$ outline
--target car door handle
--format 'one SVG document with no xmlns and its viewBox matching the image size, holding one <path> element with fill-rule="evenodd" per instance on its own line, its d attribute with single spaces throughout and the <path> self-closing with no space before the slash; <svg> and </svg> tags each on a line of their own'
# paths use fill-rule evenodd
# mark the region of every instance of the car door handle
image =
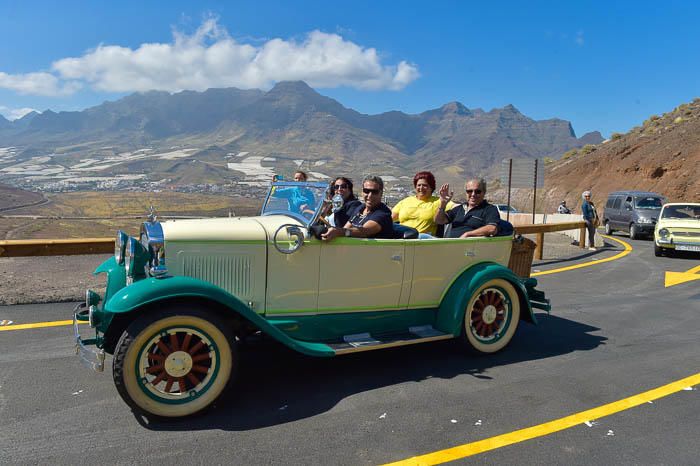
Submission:
<svg viewBox="0 0 700 466">
<path fill-rule="evenodd" d="M 393 255 L 391 258 L 391 260 L 396 261 L 402 261 L 402 256 L 400 255 Z"/>
</svg>

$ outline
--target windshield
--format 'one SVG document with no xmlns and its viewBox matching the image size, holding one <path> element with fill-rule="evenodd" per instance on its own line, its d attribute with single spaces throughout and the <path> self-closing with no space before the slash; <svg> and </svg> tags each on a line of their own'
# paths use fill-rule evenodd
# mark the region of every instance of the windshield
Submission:
<svg viewBox="0 0 700 466">
<path fill-rule="evenodd" d="M 661 214 L 661 218 L 678 219 L 700 219 L 700 204 L 696 205 L 673 205 L 665 207 Z"/>
<path fill-rule="evenodd" d="M 326 198 L 329 185 L 325 183 L 299 182 L 273 182 L 267 197 L 262 209 L 261 215 L 268 215 L 277 214 L 290 215 L 307 224 L 313 220 Z"/>
<path fill-rule="evenodd" d="M 635 199 L 637 209 L 638 208 L 643 209 L 660 209 L 663 204 L 662 198 L 652 197 L 639 197 Z"/>
</svg>

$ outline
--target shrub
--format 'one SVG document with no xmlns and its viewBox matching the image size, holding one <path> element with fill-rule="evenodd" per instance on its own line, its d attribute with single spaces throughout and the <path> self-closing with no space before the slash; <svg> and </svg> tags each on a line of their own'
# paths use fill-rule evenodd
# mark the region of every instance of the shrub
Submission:
<svg viewBox="0 0 700 466">
<path fill-rule="evenodd" d="M 581 148 L 581 153 L 585 155 L 586 154 L 588 154 L 596 150 L 596 146 L 592 144 L 587 144 Z"/>
<path fill-rule="evenodd" d="M 554 161 L 554 159 L 550 157 L 544 157 L 543 160 L 545 166 L 548 165 L 552 164 Z"/>
<path fill-rule="evenodd" d="M 617 140 L 621 138 L 622 138 L 623 134 L 617 132 L 613 132 L 615 133 L 612 133 L 610 139 L 613 140 Z"/>
<path fill-rule="evenodd" d="M 578 150 L 576 149 L 572 149 L 568 151 L 560 158 L 563 160 L 569 159 L 570 158 L 574 156 L 578 153 Z"/>
<path fill-rule="evenodd" d="M 684 121 L 684 118 L 680 116 L 677 116 L 673 121 L 674 124 L 678 124 Z"/>
</svg>

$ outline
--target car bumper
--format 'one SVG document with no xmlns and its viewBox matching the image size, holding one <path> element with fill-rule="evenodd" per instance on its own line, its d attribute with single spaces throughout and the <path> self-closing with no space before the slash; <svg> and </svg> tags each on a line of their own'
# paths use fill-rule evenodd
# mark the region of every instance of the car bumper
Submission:
<svg viewBox="0 0 700 466">
<path fill-rule="evenodd" d="M 80 303 L 74 308 L 73 315 L 73 326 L 76 354 L 83 365 L 97 372 L 104 371 L 105 350 L 87 347 L 96 344 L 97 338 L 89 339 L 85 339 L 81 338 L 79 330 L 79 322 L 88 322 L 90 311 L 85 303 Z"/>
<path fill-rule="evenodd" d="M 657 246 L 663 248 L 676 250 L 689 251 L 700 252 L 700 242 L 687 242 L 667 240 L 657 239 L 655 242 Z"/>
<path fill-rule="evenodd" d="M 635 226 L 640 233 L 645 234 L 653 234 L 655 229 L 655 224 L 647 224 L 635 223 Z"/>
</svg>

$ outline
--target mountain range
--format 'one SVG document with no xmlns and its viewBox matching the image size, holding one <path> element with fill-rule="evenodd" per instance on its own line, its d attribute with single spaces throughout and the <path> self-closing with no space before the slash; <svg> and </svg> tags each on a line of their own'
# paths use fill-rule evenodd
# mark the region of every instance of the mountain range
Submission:
<svg viewBox="0 0 700 466">
<path fill-rule="evenodd" d="M 0 117 L 0 147 L 13 147 L 14 158 L 0 161 L 0 170 L 8 164 L 47 155 L 66 168 L 83 160 L 108 157 L 113 163 L 122 154 L 147 149 L 159 152 L 175 148 L 191 150 L 190 160 L 161 158 L 156 160 L 124 159 L 124 164 L 114 163 L 103 174 L 136 173 L 143 169 L 151 178 L 166 177 L 173 183 L 229 181 L 246 178 L 225 162 L 233 154 L 257 155 L 276 172 L 289 172 L 300 165 L 321 175 L 348 174 L 355 177 L 369 172 L 409 176 L 421 169 L 431 169 L 441 180 L 463 180 L 467 175 L 496 176 L 502 159 L 559 157 L 568 150 L 603 141 L 599 132 L 591 132 L 578 139 L 569 121 L 554 118 L 537 121 L 525 116 L 512 105 L 490 110 L 470 109 L 458 102 L 450 102 L 438 108 L 415 114 L 393 111 L 375 115 L 362 114 L 318 93 L 303 82 L 280 82 L 270 90 L 210 89 L 203 92 L 185 91 L 173 94 L 155 91 L 135 94 L 80 111 L 31 113 L 12 122 Z M 192 159 L 206 164 L 198 166 Z"/>
</svg>

